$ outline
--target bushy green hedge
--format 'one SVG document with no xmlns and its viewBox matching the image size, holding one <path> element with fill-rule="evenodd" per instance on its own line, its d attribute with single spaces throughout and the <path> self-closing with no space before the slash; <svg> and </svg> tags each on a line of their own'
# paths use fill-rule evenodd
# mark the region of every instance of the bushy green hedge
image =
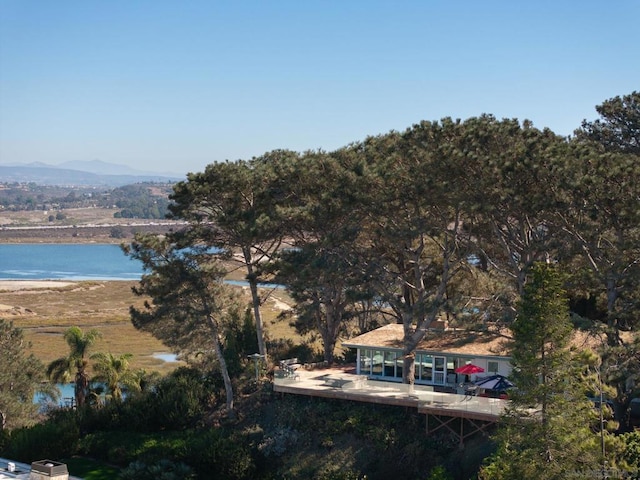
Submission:
<svg viewBox="0 0 640 480">
<path fill-rule="evenodd" d="M 65 410 L 54 412 L 47 421 L 33 427 L 12 432 L 7 446 L 0 455 L 28 462 L 44 458 L 61 459 L 76 455 L 90 457 L 125 470 L 125 475 L 136 475 L 142 480 L 164 465 L 170 478 L 190 471 L 198 478 L 214 478 L 224 480 L 265 480 L 307 478 L 318 480 L 375 480 L 387 478 L 427 478 L 429 474 L 446 475 L 445 470 L 433 468 L 443 464 L 455 478 L 470 478 L 486 454 L 487 439 L 478 439 L 478 452 L 467 446 L 462 454 L 446 434 L 441 436 L 425 436 L 425 417 L 413 409 L 289 395 L 275 395 L 266 387 L 239 395 L 239 420 L 230 421 L 215 416 L 216 399 L 210 394 L 217 389 L 215 380 L 190 369 L 179 369 L 144 394 L 132 396 L 122 403 L 111 403 L 99 409 Z"/>
<path fill-rule="evenodd" d="M 2 456 L 24 462 L 29 463 L 34 460 L 49 458 L 62 458 L 73 454 L 80 436 L 80 428 L 79 417 L 71 410 L 59 410 L 52 412 L 47 421 L 27 427 L 12 431 L 6 445 L 2 450 Z"/>
<path fill-rule="evenodd" d="M 63 409 L 53 411 L 47 420 L 34 426 L 13 431 L 4 442 L 0 442 L 0 455 L 29 463 L 33 460 L 47 458 L 57 459 L 83 455 L 125 468 L 134 462 L 141 462 L 127 471 L 155 471 L 163 459 L 190 467 L 200 478 L 239 479 L 252 478 L 255 468 L 250 449 L 240 439 L 232 438 L 233 430 L 205 427 L 204 419 L 216 405 L 216 397 L 210 393 L 216 391 L 216 379 L 190 368 L 180 368 L 143 394 L 134 395 L 124 402 L 112 402 L 100 408 L 88 407 L 78 410 Z M 186 471 L 180 465 L 178 472 Z"/>
<path fill-rule="evenodd" d="M 140 462 L 134 470 L 141 469 L 141 464 L 148 466 L 155 465 L 164 460 L 188 466 L 198 474 L 198 478 L 211 478 L 232 480 L 250 478 L 254 478 L 255 468 L 250 450 L 245 444 L 233 438 L 229 431 L 221 428 L 213 429 L 203 429 L 167 432 L 144 433 L 124 432 L 95 432 L 84 437 L 79 444 L 79 454 L 102 459 L 107 462 L 125 466 Z"/>
<path fill-rule="evenodd" d="M 85 431 L 128 430 L 139 432 L 150 432 L 194 428 L 200 425 L 206 414 L 214 408 L 217 401 L 215 393 L 217 389 L 215 376 L 203 374 L 196 370 L 184 367 L 178 369 L 147 391 L 141 394 L 134 394 L 125 403 L 112 402 L 99 409 L 87 409 L 83 414 L 83 426 Z"/>
<path fill-rule="evenodd" d="M 147 463 L 139 461 L 132 462 L 129 466 L 122 471 L 120 475 L 120 480 L 187 480 L 196 479 L 195 475 L 190 467 L 182 463 L 176 463 L 166 459 L 163 459 L 155 463 Z"/>
</svg>

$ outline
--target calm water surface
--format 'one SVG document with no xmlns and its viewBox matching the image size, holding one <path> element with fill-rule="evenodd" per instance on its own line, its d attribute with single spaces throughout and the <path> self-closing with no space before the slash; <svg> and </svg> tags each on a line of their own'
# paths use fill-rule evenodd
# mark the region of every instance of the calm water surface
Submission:
<svg viewBox="0 0 640 480">
<path fill-rule="evenodd" d="M 131 259 L 124 254 L 118 245 L 96 244 L 0 244 L 0 279 L 7 280 L 37 280 L 44 279 L 67 280 L 137 280 L 141 278 L 142 273 L 142 265 L 139 261 Z"/>
<path fill-rule="evenodd" d="M 139 280 L 143 273 L 142 263 L 126 256 L 118 245 L 104 244 L 0 244 L 0 280 Z M 247 282 L 242 280 L 227 280 L 226 283 L 238 286 L 248 286 Z M 280 284 L 262 284 L 262 288 L 284 288 Z"/>
</svg>

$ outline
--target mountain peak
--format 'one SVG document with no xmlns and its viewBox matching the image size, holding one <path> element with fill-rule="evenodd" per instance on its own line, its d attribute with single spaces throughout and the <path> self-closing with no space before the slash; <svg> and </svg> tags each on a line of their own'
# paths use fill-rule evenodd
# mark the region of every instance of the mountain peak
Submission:
<svg viewBox="0 0 640 480">
<path fill-rule="evenodd" d="M 0 165 L 0 177 L 3 182 L 33 182 L 37 184 L 52 185 L 71 185 L 116 186 L 144 182 L 173 182 L 182 180 L 185 176 L 144 172 L 122 165 L 112 164 L 97 160 L 92 161 L 84 161 L 68 162 L 58 165 L 51 165 L 40 162 L 35 162 L 28 164 Z"/>
</svg>

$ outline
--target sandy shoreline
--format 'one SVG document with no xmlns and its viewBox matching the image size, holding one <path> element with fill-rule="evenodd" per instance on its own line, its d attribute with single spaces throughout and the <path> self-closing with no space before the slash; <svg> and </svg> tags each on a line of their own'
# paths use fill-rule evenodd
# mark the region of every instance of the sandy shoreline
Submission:
<svg viewBox="0 0 640 480">
<path fill-rule="evenodd" d="M 78 282 L 49 280 L 0 280 L 0 291 L 26 290 L 50 288 L 59 288 L 73 285 Z"/>
</svg>

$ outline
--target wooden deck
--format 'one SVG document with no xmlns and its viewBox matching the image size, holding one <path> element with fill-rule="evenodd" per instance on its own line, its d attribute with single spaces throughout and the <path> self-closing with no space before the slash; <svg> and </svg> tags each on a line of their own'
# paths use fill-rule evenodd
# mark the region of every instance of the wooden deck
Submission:
<svg viewBox="0 0 640 480">
<path fill-rule="evenodd" d="M 461 447 L 465 439 L 478 433 L 483 433 L 498 421 L 509 400 L 436 392 L 433 387 L 418 385 L 410 386 L 405 384 L 375 380 L 371 380 L 364 376 L 357 375 L 348 369 L 340 368 L 307 370 L 299 367 L 293 375 L 284 376 L 276 374 L 274 381 L 274 392 L 300 395 L 417 408 L 418 412 L 426 415 L 426 433 L 431 434 L 444 429 L 457 438 Z"/>
<path fill-rule="evenodd" d="M 300 367 L 294 376 L 279 378 L 277 374 L 274 383 L 274 391 L 276 392 L 355 401 L 417 408 L 420 413 L 493 422 L 497 421 L 508 401 L 499 399 L 454 394 L 433 391 L 433 387 L 414 384 L 413 388 L 406 384 L 368 379 L 340 368 L 315 370 L 306 370 Z"/>
</svg>

